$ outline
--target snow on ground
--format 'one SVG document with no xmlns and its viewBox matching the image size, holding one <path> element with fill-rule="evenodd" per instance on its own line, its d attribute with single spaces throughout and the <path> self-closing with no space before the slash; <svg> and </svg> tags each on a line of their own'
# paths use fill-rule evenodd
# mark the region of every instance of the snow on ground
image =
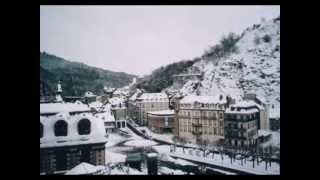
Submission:
<svg viewBox="0 0 320 180">
<path fill-rule="evenodd" d="M 178 158 L 175 162 L 177 164 L 184 166 L 197 166 L 197 165 L 188 161 L 181 159 Z"/>
<path fill-rule="evenodd" d="M 157 143 L 153 141 L 149 140 L 133 140 L 129 141 L 123 144 L 127 146 L 140 147 L 144 147 L 156 145 Z"/>
<path fill-rule="evenodd" d="M 179 170 L 175 170 L 165 167 L 160 167 L 158 171 L 159 171 L 158 174 L 171 175 L 184 175 L 189 173 Z"/>
<path fill-rule="evenodd" d="M 145 130 L 145 131 L 148 136 L 153 138 L 156 139 L 170 143 L 173 143 L 172 139 L 174 135 L 172 134 L 159 134 L 155 133 L 148 129 L 150 128 L 147 127 L 137 127 L 137 128 L 139 131 L 144 130 Z"/>
<path fill-rule="evenodd" d="M 105 145 L 106 148 L 114 146 L 114 145 L 124 141 L 128 139 L 129 138 L 127 138 L 116 133 L 110 133 L 109 135 L 108 133 L 107 142 Z"/>
<path fill-rule="evenodd" d="M 219 169 L 207 167 L 205 168 L 208 169 L 218 172 L 222 173 L 226 175 L 237 175 L 237 174 L 226 171 L 224 171 Z"/>
<path fill-rule="evenodd" d="M 65 175 L 74 175 L 89 174 L 93 173 L 97 171 L 97 167 L 93 165 L 83 162 L 84 163 L 81 163 L 70 170 L 68 171 L 67 172 Z"/>
<path fill-rule="evenodd" d="M 170 162 L 183 166 L 198 166 L 198 165 L 182 159 L 176 158 L 178 159 L 173 158 L 167 154 L 164 153 L 160 155 L 159 159 L 163 160 L 161 161 L 166 161 Z"/>
<path fill-rule="evenodd" d="M 177 147 L 175 152 L 170 153 L 170 146 L 166 145 L 161 145 L 159 146 L 153 146 L 153 150 L 154 149 L 159 153 L 164 153 L 169 155 L 173 157 L 181 158 L 195 161 L 226 167 L 243 171 L 255 174 L 280 174 L 280 168 L 279 164 L 273 162 L 270 168 L 268 164 L 268 170 L 265 170 L 265 162 L 260 162 L 258 166 L 256 162 L 255 163 L 255 168 L 253 168 L 253 165 L 251 161 L 248 161 L 242 165 L 240 160 L 237 160 L 231 164 L 231 160 L 230 159 L 227 155 L 223 155 L 223 160 L 221 159 L 221 155 L 217 155 L 216 153 L 213 160 L 211 152 L 205 159 L 200 151 L 199 154 L 201 156 L 196 156 L 196 151 L 192 150 L 193 155 L 189 155 L 189 148 L 185 148 L 185 152 L 184 154 L 182 148 Z"/>
<path fill-rule="evenodd" d="M 139 171 L 136 169 L 132 168 L 128 167 L 130 168 L 125 168 L 123 169 L 119 168 L 115 168 L 111 170 L 110 175 L 148 175 L 144 172 Z"/>
</svg>

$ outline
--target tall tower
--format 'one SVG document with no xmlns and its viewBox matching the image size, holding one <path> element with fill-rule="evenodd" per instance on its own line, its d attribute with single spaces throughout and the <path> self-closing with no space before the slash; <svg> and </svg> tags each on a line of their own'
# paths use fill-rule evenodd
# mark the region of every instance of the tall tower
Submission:
<svg viewBox="0 0 320 180">
<path fill-rule="evenodd" d="M 62 95 L 62 91 L 61 82 L 60 79 L 57 85 L 56 98 L 56 102 L 63 102 Z"/>
</svg>

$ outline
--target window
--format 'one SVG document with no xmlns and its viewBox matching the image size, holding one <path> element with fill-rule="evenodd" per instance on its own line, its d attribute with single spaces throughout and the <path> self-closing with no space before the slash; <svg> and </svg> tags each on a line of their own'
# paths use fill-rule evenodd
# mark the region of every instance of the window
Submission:
<svg viewBox="0 0 320 180">
<path fill-rule="evenodd" d="M 220 116 L 221 120 L 223 117 L 223 113 L 221 111 Z"/>
<path fill-rule="evenodd" d="M 40 123 L 40 138 L 44 137 L 43 136 L 43 126 L 41 122 Z"/>
<path fill-rule="evenodd" d="M 79 121 L 78 126 L 78 131 L 79 135 L 85 135 L 90 134 L 91 126 L 91 122 L 87 119 L 83 119 Z"/>
<path fill-rule="evenodd" d="M 57 150 L 55 156 L 56 154 L 56 170 L 58 171 L 67 170 L 67 152 L 65 150 L 61 149 L 62 150 Z"/>
<path fill-rule="evenodd" d="M 66 122 L 63 120 L 59 120 L 55 123 L 54 128 L 54 132 L 55 136 L 67 136 L 67 135 L 68 129 L 67 131 L 68 126 Z"/>
</svg>

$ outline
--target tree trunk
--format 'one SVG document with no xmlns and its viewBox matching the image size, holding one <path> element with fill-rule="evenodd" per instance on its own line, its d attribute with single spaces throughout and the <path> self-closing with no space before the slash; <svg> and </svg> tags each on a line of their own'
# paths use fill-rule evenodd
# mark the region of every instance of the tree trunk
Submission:
<svg viewBox="0 0 320 180">
<path fill-rule="evenodd" d="M 253 161 L 253 168 L 255 168 L 254 161 L 255 163 L 255 159 L 253 159 L 252 163 Z"/>
<path fill-rule="evenodd" d="M 271 168 L 271 164 L 272 162 L 270 157 L 269 161 L 269 165 Z"/>
<path fill-rule="evenodd" d="M 267 159 L 265 162 L 265 170 L 267 170 Z"/>
</svg>

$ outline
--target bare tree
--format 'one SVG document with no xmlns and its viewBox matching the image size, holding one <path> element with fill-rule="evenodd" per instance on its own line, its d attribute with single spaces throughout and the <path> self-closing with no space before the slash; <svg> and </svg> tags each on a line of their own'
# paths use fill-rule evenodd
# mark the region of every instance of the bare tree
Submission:
<svg viewBox="0 0 320 180">
<path fill-rule="evenodd" d="M 177 144 L 179 140 L 179 136 L 175 136 L 177 135 L 173 136 L 172 141 L 173 139 L 174 145 L 174 149 L 173 147 L 175 153 L 176 149 L 176 144 Z"/>
<path fill-rule="evenodd" d="M 180 138 L 180 144 L 182 145 L 183 153 L 185 153 L 185 147 L 184 147 L 187 142 L 186 138 Z"/>
</svg>

